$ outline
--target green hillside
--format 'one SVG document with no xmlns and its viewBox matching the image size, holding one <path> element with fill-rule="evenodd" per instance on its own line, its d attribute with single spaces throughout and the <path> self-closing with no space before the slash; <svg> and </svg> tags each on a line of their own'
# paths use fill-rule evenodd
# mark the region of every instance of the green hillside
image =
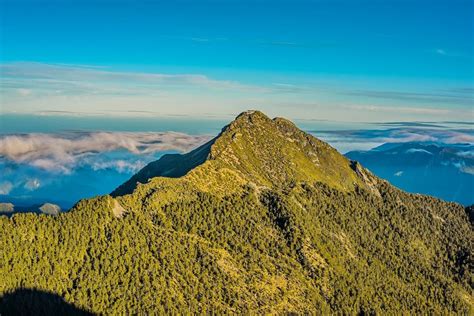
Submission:
<svg viewBox="0 0 474 316">
<path fill-rule="evenodd" d="M 214 140 L 185 155 L 168 155 L 146 167 L 110 195 L 81 201 L 69 212 L 56 215 L 17 214 L 0 218 L 0 315 L 23 313 L 29 310 L 44 311 L 44 305 L 58 303 L 32 299 L 25 289 L 58 295 L 81 312 L 101 314 L 223 313 L 268 314 L 300 313 L 389 314 L 409 313 L 418 314 L 472 314 L 474 310 L 472 257 L 474 237 L 468 215 L 462 206 L 426 196 L 405 193 L 377 178 L 357 163 L 348 160 L 327 144 L 301 131 L 292 123 L 284 119 L 270 119 L 260 112 L 250 111 L 242 114 L 225 128 Z"/>
</svg>

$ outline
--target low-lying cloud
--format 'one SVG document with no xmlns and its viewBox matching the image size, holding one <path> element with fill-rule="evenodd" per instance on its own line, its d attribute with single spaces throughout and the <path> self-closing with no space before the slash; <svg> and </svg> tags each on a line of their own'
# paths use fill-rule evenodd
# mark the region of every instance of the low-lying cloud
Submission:
<svg viewBox="0 0 474 316">
<path fill-rule="evenodd" d="M 96 170 L 108 168 L 116 168 L 119 172 L 128 171 L 135 171 L 145 164 L 140 161 L 133 163 L 118 159 L 106 162 L 98 161 L 93 158 L 103 153 L 118 151 L 125 151 L 138 155 L 147 155 L 165 151 L 174 151 L 183 152 L 188 151 L 209 140 L 211 137 L 207 135 L 191 135 L 174 132 L 161 132 L 155 133 L 133 132 L 71 132 L 51 134 L 35 133 L 0 136 L 0 158 L 19 164 L 26 164 L 34 167 L 52 172 L 63 173 L 70 173 L 75 167 L 87 165 Z M 30 182 L 27 187 L 32 188 L 36 186 L 35 182 Z M 0 188 L 4 192 L 9 191 L 6 185 Z"/>
<path fill-rule="evenodd" d="M 99 161 L 93 161 L 90 163 L 91 167 L 94 171 L 110 169 L 114 169 L 119 173 L 134 173 L 138 171 L 143 168 L 147 164 L 142 160 L 138 160 L 132 162 L 120 159 L 119 160 Z"/>
<path fill-rule="evenodd" d="M 421 153 L 431 155 L 432 155 L 434 154 L 429 151 L 424 149 L 416 148 L 411 148 L 407 150 L 406 153 Z"/>
</svg>

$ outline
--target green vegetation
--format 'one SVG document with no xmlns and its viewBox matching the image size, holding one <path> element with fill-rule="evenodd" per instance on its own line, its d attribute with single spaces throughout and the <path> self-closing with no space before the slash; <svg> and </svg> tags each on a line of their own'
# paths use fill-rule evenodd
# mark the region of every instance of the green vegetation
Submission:
<svg viewBox="0 0 474 316">
<path fill-rule="evenodd" d="M 247 112 L 237 118 L 215 140 L 199 149 L 195 160 L 179 166 L 179 172 L 165 174 L 164 164 L 157 162 L 141 171 L 142 177 L 135 177 L 119 189 L 133 193 L 121 196 L 117 190 L 114 195 L 81 201 L 70 212 L 57 215 L 16 214 L 11 217 L 0 216 L 0 293 L 11 293 L 19 289 L 35 289 L 60 295 L 68 303 L 88 312 L 111 314 L 212 313 L 341 313 L 345 314 L 376 313 L 469 314 L 473 312 L 472 229 L 467 213 L 460 205 L 425 196 L 408 194 L 375 177 L 359 165 L 350 162 L 325 143 L 300 131 L 291 123 L 282 119 L 271 120 L 259 112 Z M 166 166 L 173 166 L 173 157 L 183 163 L 182 156 L 167 157 Z M 147 177 L 153 179 L 136 187 L 136 181 L 145 182 Z"/>
</svg>

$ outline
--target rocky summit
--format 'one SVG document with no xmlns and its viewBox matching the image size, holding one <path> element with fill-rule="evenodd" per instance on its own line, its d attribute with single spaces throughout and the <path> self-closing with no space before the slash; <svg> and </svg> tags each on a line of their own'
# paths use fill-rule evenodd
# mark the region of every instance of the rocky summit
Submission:
<svg viewBox="0 0 474 316">
<path fill-rule="evenodd" d="M 347 159 L 326 143 L 300 130 L 291 122 L 282 118 L 271 119 L 259 111 L 249 111 L 241 114 L 210 142 L 186 154 L 167 155 L 148 165 L 109 195 L 81 201 L 69 211 L 54 216 L 23 213 L 0 217 L 0 246 L 2 257 L 0 265 L 0 315 L 34 311 L 39 315 L 46 304 L 53 305 L 60 301 L 74 307 L 74 313 L 113 314 L 210 313 L 279 314 L 365 314 L 426 313 L 441 314 L 473 312 L 473 233 L 468 214 L 462 206 L 426 196 L 406 193 L 376 177 L 357 162 Z M 31 291 L 47 293 L 39 299 L 31 299 Z"/>
</svg>

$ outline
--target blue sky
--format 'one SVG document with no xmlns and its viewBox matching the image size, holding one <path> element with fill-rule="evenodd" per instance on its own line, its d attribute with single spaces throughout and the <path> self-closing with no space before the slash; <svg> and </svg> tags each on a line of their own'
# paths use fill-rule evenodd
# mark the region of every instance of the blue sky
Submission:
<svg viewBox="0 0 474 316">
<path fill-rule="evenodd" d="M 249 108 L 259 108 L 270 114 L 299 118 L 351 121 L 436 120 L 471 120 L 474 90 L 473 67 L 473 2 L 457 0 L 442 1 L 205 1 L 53 1 L 1 0 L 0 94 L 1 112 L 6 113 L 72 113 L 76 115 L 205 115 L 230 116 Z"/>
</svg>

